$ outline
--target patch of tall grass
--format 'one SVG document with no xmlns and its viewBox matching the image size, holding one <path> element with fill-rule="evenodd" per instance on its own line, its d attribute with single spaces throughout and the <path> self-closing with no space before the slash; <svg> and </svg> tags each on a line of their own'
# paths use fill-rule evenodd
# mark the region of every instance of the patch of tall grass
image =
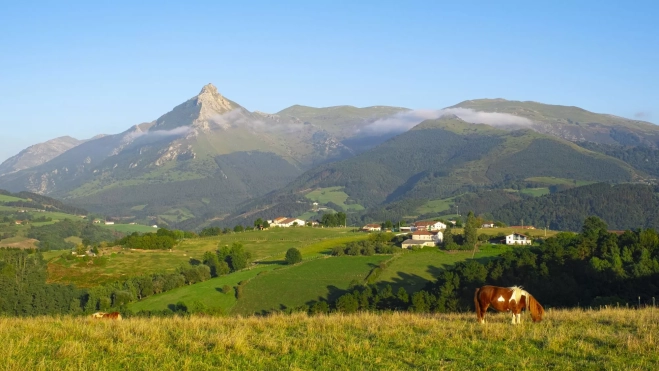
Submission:
<svg viewBox="0 0 659 371">
<path fill-rule="evenodd" d="M 659 368 L 657 314 L 650 310 L 606 309 L 601 311 L 551 310 L 542 323 L 531 323 L 527 315 L 521 325 L 511 325 L 509 315 L 488 313 L 488 323 L 480 325 L 473 314 L 438 314 L 426 315 L 400 313 L 308 316 L 304 314 L 284 315 L 279 314 L 266 317 L 210 317 L 134 318 L 118 322 L 75 317 L 0 318 L 0 370 L 82 370 L 101 369 L 162 370 L 261 369 L 433 369 L 575 369 L 646 370 Z"/>
</svg>

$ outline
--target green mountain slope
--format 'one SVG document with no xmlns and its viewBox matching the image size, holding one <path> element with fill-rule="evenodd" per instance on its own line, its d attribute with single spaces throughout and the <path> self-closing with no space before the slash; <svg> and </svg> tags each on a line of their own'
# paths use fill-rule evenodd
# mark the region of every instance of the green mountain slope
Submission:
<svg viewBox="0 0 659 371">
<path fill-rule="evenodd" d="M 359 108 L 351 106 L 341 106 L 318 108 L 298 105 L 294 105 L 277 113 L 279 117 L 294 117 L 305 122 L 309 122 L 322 128 L 340 140 L 344 140 L 354 136 L 356 131 L 378 119 L 387 117 L 400 112 L 408 111 L 407 108 L 383 106 L 378 106 Z"/>
<path fill-rule="evenodd" d="M 27 190 L 60 198 L 90 210 L 116 216 L 134 216 L 141 219 L 148 218 L 160 224 L 176 224 L 210 215 L 214 217 L 227 213 L 241 202 L 258 197 L 282 187 L 306 170 L 320 164 L 353 156 L 355 152 L 340 141 L 358 133 L 356 128 L 402 109 L 387 107 L 357 108 L 335 112 L 328 120 L 327 109 L 308 108 L 309 112 L 303 114 L 304 120 L 290 115 L 273 115 L 250 111 L 221 95 L 213 85 L 207 84 L 199 93 L 152 122 L 137 125 L 122 133 L 96 138 L 76 146 L 47 162 L 27 169 L 0 176 L 0 186 L 13 191 Z M 332 132 L 341 133 L 340 137 L 333 136 Z"/>
<path fill-rule="evenodd" d="M 587 141 L 606 144 L 639 145 L 655 148 L 659 146 L 659 126 L 647 122 L 628 119 L 612 115 L 593 113 L 577 107 L 544 104 L 530 101 L 511 101 L 503 99 L 476 99 L 462 102 L 449 108 L 458 108 L 471 109 L 481 112 L 489 112 L 506 113 L 530 119 L 533 123 L 532 128 L 539 132 L 575 142 L 582 141 Z"/>
<path fill-rule="evenodd" d="M 277 200 L 283 200 L 290 205 L 294 199 L 297 203 L 305 202 L 300 197 L 314 189 L 332 187 L 341 187 L 351 200 L 370 209 L 362 214 L 364 220 L 370 219 L 374 213 L 381 217 L 388 214 L 382 207 L 388 205 L 399 211 L 390 213 L 399 216 L 407 210 L 419 208 L 427 200 L 439 199 L 484 189 L 502 189 L 511 183 L 534 177 L 561 177 L 586 182 L 628 182 L 646 177 L 621 160 L 587 150 L 567 141 L 526 129 L 514 131 L 503 130 L 484 125 L 467 123 L 454 116 L 446 116 L 437 120 L 427 120 L 408 131 L 368 151 L 346 160 L 323 165 L 306 172 L 279 193 L 269 196 L 261 202 L 252 202 L 241 207 L 239 211 L 245 216 L 269 215 L 269 210 L 276 208 L 281 210 L 281 204 Z"/>
<path fill-rule="evenodd" d="M 600 183 L 580 187 L 535 198 L 530 198 L 517 202 L 509 203 L 491 212 L 494 218 L 510 224 L 518 225 L 523 218 L 525 225 L 533 225 L 538 228 L 547 226 L 551 229 L 579 231 L 585 218 L 589 216 L 597 216 L 606 222 L 611 229 L 618 230 L 640 228 L 659 228 L 659 198 L 656 187 L 639 184 L 625 184 L 613 185 Z"/>
</svg>

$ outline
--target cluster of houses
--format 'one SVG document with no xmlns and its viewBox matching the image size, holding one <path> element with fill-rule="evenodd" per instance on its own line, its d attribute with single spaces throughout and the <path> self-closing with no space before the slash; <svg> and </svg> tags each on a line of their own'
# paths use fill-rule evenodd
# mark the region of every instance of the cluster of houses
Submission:
<svg viewBox="0 0 659 371">
<path fill-rule="evenodd" d="M 400 232 L 406 232 L 411 233 L 411 238 L 406 240 L 401 244 L 402 248 L 408 248 L 414 246 L 435 246 L 443 243 L 443 231 L 448 227 L 444 223 L 437 221 L 417 221 L 410 226 L 400 227 Z M 493 240 L 493 242 L 509 245 L 529 245 L 533 242 L 529 236 L 516 232 L 505 236 L 504 238 Z M 382 231 L 381 225 L 377 224 L 367 224 L 361 228 L 364 232 L 377 232 Z M 493 223 L 482 224 L 482 228 L 495 228 Z M 517 228 L 525 229 L 535 229 L 531 226 Z"/>
</svg>

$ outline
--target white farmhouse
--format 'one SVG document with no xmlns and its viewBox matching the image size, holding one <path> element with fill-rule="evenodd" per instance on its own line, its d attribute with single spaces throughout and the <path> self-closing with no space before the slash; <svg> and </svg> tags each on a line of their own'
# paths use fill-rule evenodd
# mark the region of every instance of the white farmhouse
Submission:
<svg viewBox="0 0 659 371">
<path fill-rule="evenodd" d="M 412 246 L 435 246 L 443 241 L 443 234 L 441 231 L 433 232 L 424 230 L 420 230 L 412 233 L 412 238 L 404 241 L 401 246 L 403 248 L 408 248 Z"/>
<path fill-rule="evenodd" d="M 531 238 L 525 235 L 518 233 L 513 233 L 509 235 L 507 235 L 505 240 L 507 245 L 530 245 L 532 242 Z"/>
<path fill-rule="evenodd" d="M 415 230 L 421 230 L 436 231 L 446 229 L 446 225 L 444 223 L 437 221 L 419 221 L 414 223 L 414 226 Z"/>
<path fill-rule="evenodd" d="M 285 227 L 302 226 L 306 226 L 306 222 L 303 220 L 296 218 L 275 218 L 270 225 L 270 226 L 277 227 Z"/>
<path fill-rule="evenodd" d="M 367 231 L 371 232 L 376 231 L 381 231 L 381 229 L 382 229 L 380 224 L 368 224 L 362 227 L 362 231 Z"/>
</svg>

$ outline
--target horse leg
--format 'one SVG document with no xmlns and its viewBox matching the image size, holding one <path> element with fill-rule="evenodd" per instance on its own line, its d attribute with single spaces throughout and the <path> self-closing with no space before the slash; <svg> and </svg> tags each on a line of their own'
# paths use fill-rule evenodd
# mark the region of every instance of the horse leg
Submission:
<svg viewBox="0 0 659 371">
<path fill-rule="evenodd" d="M 520 309 L 516 302 L 512 301 L 510 309 L 512 314 L 512 324 L 514 325 L 519 323 L 520 319 L 520 313 L 519 315 Z"/>
<path fill-rule="evenodd" d="M 489 306 L 489 303 L 484 304 L 486 305 L 481 305 L 481 309 L 480 316 L 481 320 L 480 323 L 484 324 L 485 322 L 485 315 Z"/>
</svg>

